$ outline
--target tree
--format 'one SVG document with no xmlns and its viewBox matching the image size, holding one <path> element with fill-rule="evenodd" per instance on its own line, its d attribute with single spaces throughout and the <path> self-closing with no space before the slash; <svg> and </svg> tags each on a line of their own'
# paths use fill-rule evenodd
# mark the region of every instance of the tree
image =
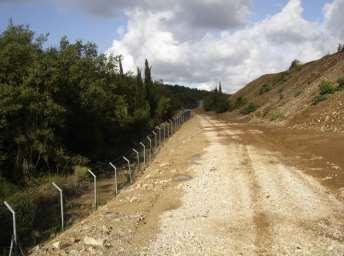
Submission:
<svg viewBox="0 0 344 256">
<path fill-rule="evenodd" d="M 145 83 L 147 86 L 151 84 L 152 84 L 151 70 L 151 66 L 149 64 L 147 58 L 145 61 Z"/>
<path fill-rule="evenodd" d="M 206 111 L 214 111 L 218 113 L 222 113 L 228 111 L 229 109 L 229 104 L 228 95 L 226 95 L 222 93 L 222 88 L 221 83 L 220 81 L 218 89 L 217 86 L 212 93 L 207 97 L 205 98 L 203 106 Z"/>
<path fill-rule="evenodd" d="M 0 35 L 0 177 L 22 185 L 27 184 L 31 177 L 43 175 L 48 173 L 59 174 L 69 174 L 73 169 L 73 165 L 108 159 L 125 152 L 139 133 L 143 133 L 159 122 L 164 120 L 183 107 L 195 107 L 206 94 L 197 90 L 184 87 L 170 86 L 157 82 L 153 82 L 150 64 L 145 60 L 144 82 L 139 68 L 135 76 L 123 72 L 121 56 L 98 54 L 96 45 L 89 42 L 85 43 L 81 41 L 71 42 L 65 37 L 61 38 L 59 47 L 43 48 L 47 36 L 37 36 L 27 27 L 10 24 Z"/>
</svg>

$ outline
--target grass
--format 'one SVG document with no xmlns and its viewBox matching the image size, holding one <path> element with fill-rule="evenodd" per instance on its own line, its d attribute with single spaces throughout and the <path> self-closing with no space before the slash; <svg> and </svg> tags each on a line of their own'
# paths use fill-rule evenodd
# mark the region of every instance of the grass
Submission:
<svg viewBox="0 0 344 256">
<path fill-rule="evenodd" d="M 47 175 L 33 179 L 29 187 L 20 190 L 13 185 L 0 179 L 0 191 L 2 199 L 8 201 L 16 211 L 17 217 L 18 236 L 20 237 L 23 248 L 37 243 L 42 241 L 58 231 L 60 227 L 59 204 L 58 192 L 52 187 L 51 182 L 56 182 L 63 190 L 64 196 L 66 201 L 79 195 L 85 192 L 89 184 L 86 182 L 87 172 L 87 168 L 82 166 L 76 166 L 74 169 L 74 175 L 65 176 L 51 175 Z M 0 224 L 1 228 L 0 237 L 0 248 L 8 246 L 11 232 L 11 219 L 7 210 L 5 207 L 0 207 Z"/>
</svg>

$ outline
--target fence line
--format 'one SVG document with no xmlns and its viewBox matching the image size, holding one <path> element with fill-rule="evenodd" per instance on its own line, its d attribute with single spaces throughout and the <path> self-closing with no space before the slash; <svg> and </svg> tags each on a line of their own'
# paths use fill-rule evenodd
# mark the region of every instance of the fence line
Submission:
<svg viewBox="0 0 344 256">
<path fill-rule="evenodd" d="M 154 143 L 152 143 L 151 137 L 147 136 L 136 145 L 141 145 L 142 151 L 136 149 L 139 148 L 133 148 L 124 155 L 112 161 L 109 161 L 104 164 L 102 162 L 102 168 L 107 168 L 104 166 L 110 166 L 114 171 L 114 192 L 116 197 L 120 191 L 119 185 L 120 172 L 113 163 L 125 160 L 117 166 L 124 166 L 123 164 L 127 163 L 127 182 L 122 183 L 124 185 L 128 182 L 133 185 L 133 174 L 132 164 L 136 161 L 130 161 L 136 157 L 137 161 L 136 169 L 138 170 L 146 168 L 153 159 L 154 154 L 158 152 L 164 142 L 176 132 L 181 126 L 185 122 L 191 118 L 191 110 L 187 109 L 179 113 L 172 118 L 155 127 L 150 134 L 154 136 Z M 15 210 L 5 201 L 4 204 L 12 214 L 12 222 L 13 228 L 9 255 L 12 255 L 13 247 L 16 246 L 22 256 L 23 254 L 21 249 L 19 246 L 17 230 L 17 226 L 15 214 Z M 59 193 L 60 199 L 61 231 L 63 231 L 65 227 L 64 201 L 63 198 L 63 189 L 55 183 L 53 181 L 52 184 Z M 88 170 L 89 174 L 93 177 L 94 201 L 94 208 L 97 209 L 97 176 L 94 171 Z M 142 168 L 140 168 L 140 153 L 143 154 Z M 148 157 L 146 157 L 148 152 Z"/>
</svg>

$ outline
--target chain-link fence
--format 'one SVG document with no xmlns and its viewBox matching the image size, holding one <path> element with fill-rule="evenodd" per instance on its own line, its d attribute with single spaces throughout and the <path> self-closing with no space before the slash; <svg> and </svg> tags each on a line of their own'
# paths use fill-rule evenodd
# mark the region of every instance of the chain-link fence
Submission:
<svg viewBox="0 0 344 256">
<path fill-rule="evenodd" d="M 49 202 L 45 201 L 45 207 L 39 207 L 35 212 L 35 220 L 31 228 L 41 232 L 40 237 L 47 235 L 56 233 L 75 222 L 79 219 L 86 216 L 90 213 L 90 209 L 96 209 L 98 205 L 104 204 L 118 194 L 125 187 L 135 182 L 135 177 L 138 172 L 144 170 L 152 161 L 164 142 L 178 130 L 183 123 L 190 119 L 191 115 L 191 110 L 184 110 L 179 113 L 169 120 L 165 121 L 132 145 L 132 146 L 125 154 L 109 160 L 96 163 L 88 173 L 90 178 L 82 181 L 68 182 L 69 185 L 53 181 L 49 189 L 54 196 L 49 197 Z M 17 212 L 9 203 L 3 202 L 8 211 L 6 216 L 0 216 L 6 224 L 12 223 L 12 233 L 8 235 L 8 249 L 4 249 L 0 251 L 0 255 L 24 255 L 19 242 L 23 238 L 26 242 L 29 237 L 19 237 L 17 229 L 20 230 L 20 223 L 16 222 L 16 214 L 22 215 L 22 212 Z M 33 245 L 42 241 L 42 239 L 36 239 L 25 244 Z M 75 199 L 77 195 L 78 200 Z M 40 221 L 36 219 L 44 220 Z"/>
</svg>

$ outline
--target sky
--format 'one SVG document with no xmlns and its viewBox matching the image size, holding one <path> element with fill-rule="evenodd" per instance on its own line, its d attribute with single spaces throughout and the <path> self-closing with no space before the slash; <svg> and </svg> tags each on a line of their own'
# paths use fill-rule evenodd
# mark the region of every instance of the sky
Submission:
<svg viewBox="0 0 344 256">
<path fill-rule="evenodd" d="M 181 84 L 200 89 L 213 89 L 220 80 L 225 91 L 231 93 L 241 88 L 250 81 L 266 73 L 278 72 L 286 69 L 295 58 L 305 63 L 336 51 L 338 43 L 344 42 L 344 0 L 186 0 L 31 0 L 0 0 L 0 32 L 5 29 L 10 19 L 16 24 L 25 24 L 38 34 L 49 33 L 49 40 L 47 46 L 57 46 L 61 37 L 65 35 L 72 41 L 79 39 L 96 43 L 100 52 L 123 56 L 123 64 L 126 71 L 133 71 L 138 67 L 142 67 L 146 57 L 150 61 L 154 78 L 165 82 Z"/>
</svg>

